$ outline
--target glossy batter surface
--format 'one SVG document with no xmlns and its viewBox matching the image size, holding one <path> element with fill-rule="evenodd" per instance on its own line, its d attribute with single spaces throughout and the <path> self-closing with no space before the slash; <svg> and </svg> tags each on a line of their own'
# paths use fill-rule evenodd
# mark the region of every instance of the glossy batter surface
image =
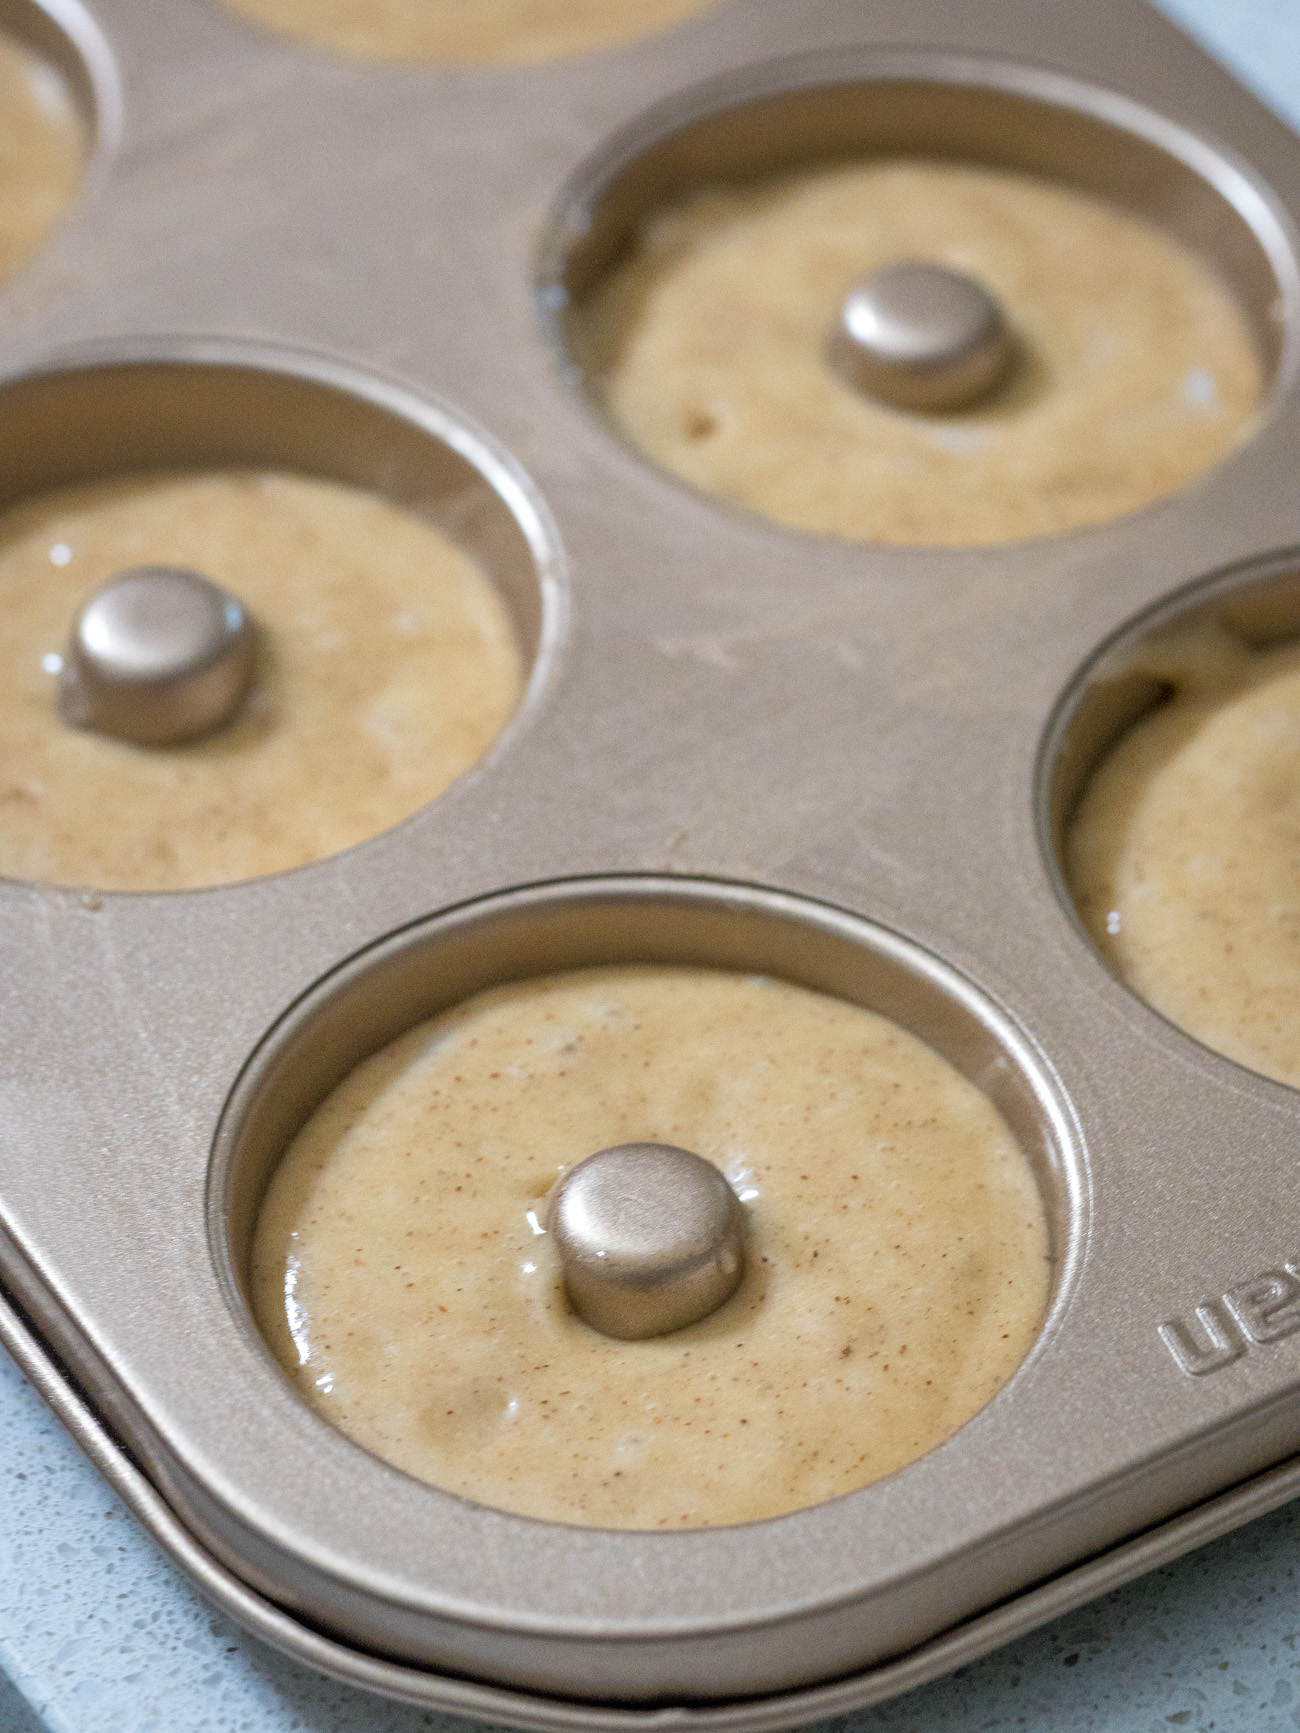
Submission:
<svg viewBox="0 0 1300 1733">
<path fill-rule="evenodd" d="M 0 32 L 0 281 L 12 274 L 38 250 L 75 196 L 83 174 L 87 143 L 83 124 L 68 87 L 55 69 L 14 37 Z"/>
<path fill-rule="evenodd" d="M 1174 687 L 1173 699 L 1132 728 L 1098 770 L 1085 791 L 1067 839 L 1067 866 L 1073 894 L 1093 938 L 1121 976 L 1158 1010 L 1206 1045 L 1280 1082 L 1300 1087 L 1300 645 L 1254 652 L 1221 627 L 1207 626 L 1172 634 L 1148 648 L 1142 664 Z"/>
<path fill-rule="evenodd" d="M 585 971 L 492 990 L 413 1031 L 361 1066 L 329 1097 L 293 1143 L 271 1185 L 257 1229 L 253 1278 L 258 1321 L 303 1396 L 352 1438 L 415 1476 L 489 1505 L 558 1521 L 621 1528 L 696 1527 L 768 1518 L 858 1488 L 927 1452 L 969 1420 L 1011 1376 L 1039 1330 L 1048 1296 L 1047 1236 L 1041 1199 L 1024 1157 L 989 1100 L 923 1044 L 883 1018 L 801 988 L 708 970 L 636 968 Z M 686 1146 L 721 1166 L 749 1211 L 752 1244 L 739 1292 L 711 1318 L 668 1337 L 628 1344 L 599 1335 L 569 1311 L 544 1224 L 547 1191 L 566 1168 L 603 1147 L 640 1139 Z"/>
<path fill-rule="evenodd" d="M 263 24 L 324 47 L 359 56 L 392 61 L 454 65 L 537 62 L 608 47 L 671 27 L 714 5 L 717 0 L 225 0 L 232 8 Z"/>
<path fill-rule="evenodd" d="M 440 530 L 368 491 L 290 474 L 218 473 L 131 479 L 46 495 L 0 517 L 0 873 L 18 878 L 110 889 L 174 889 L 245 879 L 320 859 L 391 826 L 436 796 L 488 749 L 513 711 L 523 686 L 522 660 L 502 602 L 484 574 Z M 81 601 L 123 569 L 145 563 L 194 568 L 242 598 L 260 625 L 255 691 L 231 726 L 191 746 L 146 749 L 65 726 L 56 709 L 56 672 Z"/>
<path fill-rule="evenodd" d="M 704 191 L 648 220 L 630 255 L 577 310 L 571 326 L 575 354 L 598 401 L 629 438 L 652 458 L 698 488 L 798 529 L 882 543 L 948 545 L 1008 542 L 1104 522 L 1136 510 L 1202 476 L 1251 430 L 1261 395 L 1261 369 L 1243 315 L 1205 267 L 1156 228 L 1079 192 L 1015 173 L 933 162 L 894 161 L 827 167 L 737 190 Z M 913 258 L 940 262 L 972 275 L 996 294 L 1019 338 L 1022 359 L 1006 386 L 985 402 L 955 415 L 909 414 L 878 403 L 837 379 L 825 362 L 826 341 L 851 283 L 865 272 Z"/>
</svg>

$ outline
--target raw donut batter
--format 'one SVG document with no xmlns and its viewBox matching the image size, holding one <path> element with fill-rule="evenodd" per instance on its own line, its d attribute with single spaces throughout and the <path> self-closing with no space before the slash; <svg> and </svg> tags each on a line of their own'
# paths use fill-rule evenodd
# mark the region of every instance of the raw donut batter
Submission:
<svg viewBox="0 0 1300 1733">
<path fill-rule="evenodd" d="M 219 472 L 129 479 L 52 493 L 6 513 L 0 526 L 0 873 L 18 878 L 109 889 L 174 889 L 241 880 L 323 858 L 393 825 L 438 795 L 490 747 L 519 701 L 522 661 L 502 601 L 484 575 L 440 530 L 368 491 L 293 475 Z M 191 746 L 147 749 L 65 726 L 56 710 L 55 677 L 80 602 L 123 569 L 146 564 L 180 565 L 202 573 L 246 602 L 260 628 L 259 667 L 253 694 L 231 726 Z"/>
<path fill-rule="evenodd" d="M 717 0 L 225 0 L 234 9 L 263 24 L 329 49 L 386 61 L 454 65 L 538 62 L 608 47 L 664 30 L 701 12 Z"/>
<path fill-rule="evenodd" d="M 1300 1086 L 1300 645 L 1253 651 L 1222 626 L 1204 625 L 1171 633 L 1146 648 L 1140 667 L 1172 685 L 1174 697 L 1131 729 L 1098 769 L 1084 792 L 1067 839 L 1067 873 L 1078 908 L 1095 941 L 1123 979 L 1170 1020 L 1218 1052 L 1281 1082 Z"/>
<path fill-rule="evenodd" d="M 574 352 L 597 399 L 627 436 L 657 462 L 707 492 L 796 528 L 876 543 L 945 545 L 1002 543 L 1100 523 L 1138 509 L 1202 476 L 1251 431 L 1261 396 L 1261 367 L 1242 313 L 1204 266 L 1157 228 L 1084 194 L 1018 173 L 954 164 L 900 160 L 824 167 L 745 188 L 702 192 L 649 218 L 628 257 L 579 305 L 570 325 Z M 827 339 L 849 287 L 863 274 L 908 259 L 929 261 L 961 270 L 994 292 L 1019 338 L 1022 357 L 1006 388 L 961 414 L 910 414 L 886 407 L 839 380 L 826 363 Z"/>
<path fill-rule="evenodd" d="M 1042 1201 L 1024 1156 L 988 1099 L 922 1043 L 882 1017 L 803 988 L 711 970 L 643 967 L 584 971 L 492 990 L 417 1028 L 359 1067 L 328 1098 L 291 1145 L 265 1199 L 254 1248 L 253 1287 L 258 1322 L 303 1396 L 350 1437 L 414 1475 L 479 1502 L 546 1519 L 614 1528 L 696 1527 L 763 1519 L 852 1491 L 927 1452 L 968 1421 L 1013 1374 L 1041 1327 L 1049 1289 L 1048 1243 Z M 738 1293 L 710 1318 L 670 1336 L 629 1343 L 601 1336 L 568 1310 L 544 1223 L 547 1191 L 566 1168 L 601 1148 L 638 1139 L 686 1146 L 723 1168 L 751 1213 L 748 1270 Z"/>
<path fill-rule="evenodd" d="M 0 280 L 8 277 L 39 249 L 76 194 L 82 175 L 87 142 L 81 117 L 63 79 L 51 65 L 13 37 L 0 33 Z"/>
</svg>

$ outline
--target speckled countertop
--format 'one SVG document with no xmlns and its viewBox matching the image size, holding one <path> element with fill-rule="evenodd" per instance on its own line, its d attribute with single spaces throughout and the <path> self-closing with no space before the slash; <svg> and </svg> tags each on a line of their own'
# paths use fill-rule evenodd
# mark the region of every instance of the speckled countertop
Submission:
<svg viewBox="0 0 1300 1733">
<path fill-rule="evenodd" d="M 0 1733 L 407 1733 L 434 1727 L 473 1733 L 472 1724 L 390 1704 L 325 1680 L 269 1651 L 205 1605 L 135 1524 L 7 1360 L 0 1353 Z M 1275 1733 L 1300 1728 L 1300 1502 L 1075 1613 L 949 1678 L 837 1725 L 850 1733 L 1004 1733 L 1167 1733 L 1168 1728 L 1217 1729 L 1219 1733 Z M 1163 5 L 1299 128 L 1300 124 L 1300 0 L 1163 0 Z"/>
</svg>

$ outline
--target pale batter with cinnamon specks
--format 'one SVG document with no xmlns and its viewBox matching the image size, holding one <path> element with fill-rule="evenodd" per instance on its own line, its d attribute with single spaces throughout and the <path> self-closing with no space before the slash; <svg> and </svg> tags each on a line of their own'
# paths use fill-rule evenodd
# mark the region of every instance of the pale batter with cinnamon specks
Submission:
<svg viewBox="0 0 1300 1733">
<path fill-rule="evenodd" d="M 393 825 L 438 795 L 487 751 L 514 710 L 523 688 L 522 657 L 501 597 L 475 563 L 434 525 L 366 490 L 297 475 L 217 472 L 127 479 L 47 494 L 0 517 L 0 870 L 5 876 L 106 889 L 166 890 L 241 880 L 321 859 Z M 196 743 L 170 748 L 143 747 L 68 727 L 56 709 L 57 675 L 73 618 L 86 597 L 126 568 L 150 564 L 189 566 L 232 592 L 248 606 L 259 628 L 258 668 L 253 693 L 231 725 Z"/>
<path fill-rule="evenodd" d="M 490 990 L 405 1035 L 350 1074 L 299 1133 L 272 1182 L 257 1229 L 252 1278 L 258 1322 L 304 1398 L 352 1438 L 413 1475 L 483 1503 L 545 1519 L 616 1528 L 696 1527 L 769 1518 L 856 1489 L 927 1452 L 962 1426 L 1006 1383 L 1034 1341 L 1049 1297 L 1048 1239 L 1041 1197 L 1024 1156 L 988 1099 L 924 1044 L 880 1016 L 802 988 L 713 970 L 645 967 L 589 970 Z M 670 1336 L 631 1344 L 602 1336 L 569 1311 L 544 1226 L 547 1190 L 570 1165 L 604 1147 L 638 1139 L 687 1146 L 723 1168 L 751 1216 L 748 1270 L 738 1294 L 709 1319 Z"/>
<path fill-rule="evenodd" d="M 1088 195 L 1027 175 L 963 164 L 898 160 L 826 166 L 744 187 L 700 192 L 649 217 L 627 255 L 576 308 L 569 327 L 574 353 L 597 400 L 630 440 L 658 463 L 703 491 L 797 529 L 879 543 L 947 545 L 1004 543 L 1104 523 L 1186 487 L 1224 458 L 1253 428 L 1262 393 L 1261 365 L 1243 315 L 1208 268 L 1158 228 Z M 1020 360 L 1003 389 L 958 415 L 911 414 L 880 403 L 840 380 L 826 363 L 828 337 L 850 286 L 861 275 L 909 259 L 945 264 L 982 282 L 999 299 L 1020 346 Z"/>
<path fill-rule="evenodd" d="M 227 4 L 253 20 L 325 48 L 366 58 L 419 64 L 468 65 L 540 62 L 610 47 L 670 28 L 715 4 L 718 0 L 226 0 Z"/>
<path fill-rule="evenodd" d="M 1300 648 L 1293 642 L 1256 652 L 1221 624 L 1178 629 L 1147 645 L 1137 666 L 1170 686 L 1172 697 L 1129 731 L 1101 764 L 1084 792 L 1067 837 L 1067 872 L 1079 910 L 1098 946 L 1123 978 L 1165 1016 L 1210 1047 L 1275 1080 L 1300 1088 Z"/>
<path fill-rule="evenodd" d="M 0 281 L 10 276 L 38 250 L 76 195 L 83 173 L 87 148 L 84 124 L 67 85 L 55 68 L 14 37 L 0 32 Z"/>
</svg>

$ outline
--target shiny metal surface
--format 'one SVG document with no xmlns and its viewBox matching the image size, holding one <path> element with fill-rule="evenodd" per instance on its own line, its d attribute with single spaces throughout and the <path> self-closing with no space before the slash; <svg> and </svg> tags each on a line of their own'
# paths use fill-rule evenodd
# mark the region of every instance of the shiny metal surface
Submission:
<svg viewBox="0 0 1300 1733">
<path fill-rule="evenodd" d="M 1008 373 L 1016 354 L 1013 338 L 999 303 L 985 287 L 964 274 L 932 263 L 907 262 L 883 268 L 851 287 L 828 343 L 828 361 L 847 384 L 898 408 L 940 413 L 964 408 L 993 390 Z"/>
<path fill-rule="evenodd" d="M 416 1700 L 531 1726 L 614 1726 L 651 1717 L 773 1728 L 876 1699 L 1062 1605 L 1034 1584 L 1114 1581 L 1085 1562 L 1122 1547 L 1123 1572 L 1208 1529 L 1189 1513 L 1292 1457 L 1300 1430 L 1300 1337 L 1245 1351 L 1210 1376 L 1186 1377 L 1159 1332 L 1295 1254 L 1297 1097 L 1204 1052 L 1113 981 L 1062 906 L 1040 824 L 1061 748 L 1086 762 L 1084 735 L 1049 732 L 1064 696 L 1117 628 L 1197 578 L 1300 542 L 1294 478 L 1300 145 L 1178 33 L 1139 4 L 944 0 L 738 0 L 659 40 L 537 72 L 446 75 L 379 70 L 273 43 L 199 0 L 98 0 L 95 14 L 127 92 L 120 137 L 50 251 L 0 293 L 0 496 L 148 466 L 277 465 L 363 482 L 431 512 L 484 560 L 510 604 L 534 671 L 526 704 L 487 760 L 407 823 L 329 861 L 260 882 L 165 897 L 0 885 L 0 1007 L 7 1044 L 0 1165 L 2 1279 L 137 1478 L 138 1508 L 236 1616 L 326 1668 Z M 298 1404 L 251 1326 L 241 1292 L 252 1217 L 283 1140 L 358 1057 L 476 987 L 546 969 L 620 958 L 759 967 L 887 1011 L 989 1091 L 1032 1154 L 1053 1220 L 1057 1297 L 1036 1351 L 1002 1393 L 950 1443 L 876 1487 L 776 1522 L 695 1534 L 583 1534 L 509 1517 L 423 1488 L 351 1445 Z M 854 151 L 933 151 L 1060 176 L 1164 223 L 1216 265 L 1252 319 L 1271 390 L 1255 437 L 1197 488 L 1106 529 L 1000 550 L 888 551 L 799 536 L 706 502 L 644 465 L 593 416 L 563 349 L 565 308 L 614 257 L 645 206 L 683 186 Z"/>
<path fill-rule="evenodd" d="M 240 601 L 199 574 L 175 567 L 140 567 L 120 574 L 89 598 L 74 621 L 58 682 L 58 708 L 67 725 L 100 732 L 143 746 L 161 746 L 192 740 L 217 730 L 232 719 L 246 698 L 253 678 L 256 640 L 254 622 Z"/>
<path fill-rule="evenodd" d="M 637 1340 L 673 1333 L 716 1312 L 734 1293 L 744 1274 L 747 1227 L 745 1211 L 721 1172 L 695 1153 L 664 1144 L 623 1144 L 592 1154 L 569 1171 L 552 1191 L 545 1221 L 560 1257 L 567 1295 L 574 1311 L 595 1329 L 616 1339 Z"/>
</svg>

